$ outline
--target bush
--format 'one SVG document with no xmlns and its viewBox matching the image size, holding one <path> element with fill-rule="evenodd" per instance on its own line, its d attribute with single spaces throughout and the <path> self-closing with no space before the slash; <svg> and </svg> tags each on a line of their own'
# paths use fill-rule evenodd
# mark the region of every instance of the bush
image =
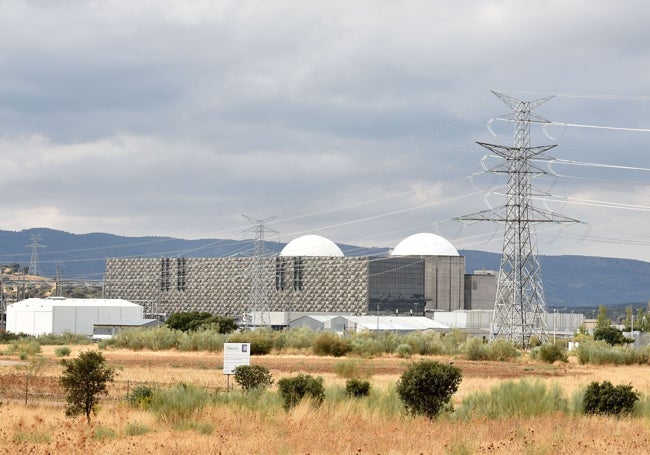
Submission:
<svg viewBox="0 0 650 455">
<path fill-rule="evenodd" d="M 153 397 L 154 391 L 150 386 L 144 385 L 138 385 L 126 395 L 126 400 L 129 405 L 133 407 L 148 408 L 150 405 Z"/>
<path fill-rule="evenodd" d="M 251 355 L 266 355 L 270 353 L 274 345 L 274 342 L 276 335 L 271 329 L 264 329 L 241 331 L 243 332 L 235 332 L 231 334 L 228 339 L 229 342 L 242 343 L 246 342 L 251 344 Z"/>
<path fill-rule="evenodd" d="M 601 383 L 595 382 L 590 383 L 585 391 L 583 401 L 583 409 L 586 414 L 605 414 L 612 415 L 629 414 L 633 411 L 635 402 L 639 400 L 639 396 L 637 392 L 633 391 L 631 385 L 621 385 L 613 386 L 608 380 Z"/>
<path fill-rule="evenodd" d="M 256 389 L 264 389 L 270 387 L 273 383 L 272 376 L 268 368 L 258 365 L 253 366 L 245 365 L 239 365 L 234 370 L 234 379 L 242 388 L 246 392 Z"/>
<path fill-rule="evenodd" d="M 346 354 L 351 351 L 351 345 L 349 341 L 334 333 L 328 332 L 323 332 L 315 337 L 312 346 L 313 353 L 317 355 L 322 355 L 338 357 L 344 356 Z"/>
<path fill-rule="evenodd" d="M 524 379 L 517 381 L 505 381 L 493 387 L 488 392 L 482 391 L 474 392 L 463 399 L 457 413 L 459 417 L 467 419 L 482 417 L 490 418 L 521 417 L 530 417 L 559 412 L 567 412 L 569 405 L 567 400 L 563 395 L 561 388 L 556 383 L 549 388 L 544 382 L 539 380 L 533 382 Z"/>
<path fill-rule="evenodd" d="M 278 389 L 283 402 L 283 407 L 287 410 L 299 403 L 305 397 L 309 397 L 315 405 L 320 405 L 325 397 L 322 377 L 315 378 L 310 375 L 305 375 L 301 374 L 296 377 L 281 378 L 278 382 Z"/>
<path fill-rule="evenodd" d="M 155 390 L 152 397 L 150 409 L 157 417 L 160 421 L 174 425 L 186 420 L 190 420 L 194 417 L 208 405 L 211 401 L 209 393 L 204 389 L 197 386 L 185 384 L 178 384 L 167 390 Z"/>
<path fill-rule="evenodd" d="M 399 344 L 396 349 L 396 353 L 399 357 L 408 359 L 409 358 L 410 358 L 413 352 L 413 349 L 410 344 Z"/>
<path fill-rule="evenodd" d="M 356 398 L 368 396 L 370 393 L 370 389 L 371 387 L 369 381 L 357 379 L 350 379 L 346 381 L 346 386 L 345 388 L 347 396 Z"/>
<path fill-rule="evenodd" d="M 444 364 L 434 361 L 423 360 L 408 367 L 406 371 L 402 374 L 396 385 L 397 391 L 407 410 L 414 414 L 423 414 L 430 419 L 436 417 L 444 408 L 449 406 L 450 399 L 457 390 L 462 378 L 460 369 L 452 365 Z"/>
<path fill-rule="evenodd" d="M 547 363 L 553 363 L 556 361 L 568 362 L 568 356 L 567 351 L 563 349 L 560 345 L 556 344 L 545 344 L 540 346 L 536 352 L 539 354 L 539 358 L 543 361 Z"/>
<path fill-rule="evenodd" d="M 370 363 L 357 359 L 350 359 L 348 360 L 342 360 L 336 363 L 333 368 L 335 373 L 339 376 L 346 379 L 351 379 L 370 378 L 374 373 L 373 367 Z"/>
<path fill-rule="evenodd" d="M 70 355 L 71 351 L 69 347 L 67 346 L 60 346 L 62 347 L 57 347 L 55 350 L 55 355 L 58 357 L 66 357 Z"/>
</svg>

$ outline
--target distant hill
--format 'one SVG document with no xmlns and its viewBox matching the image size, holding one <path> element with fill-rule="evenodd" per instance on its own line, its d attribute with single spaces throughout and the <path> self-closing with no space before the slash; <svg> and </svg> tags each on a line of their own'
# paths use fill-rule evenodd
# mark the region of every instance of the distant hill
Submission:
<svg viewBox="0 0 650 455">
<path fill-rule="evenodd" d="M 210 239 L 188 240 L 166 237 L 124 237 L 105 233 L 75 234 L 44 228 L 36 228 L 20 231 L 0 231 L 0 264 L 18 263 L 22 266 L 29 266 L 32 255 L 32 235 L 39 235 L 39 243 L 45 247 L 38 248 L 38 275 L 55 278 L 58 266 L 65 280 L 89 281 L 102 279 L 107 257 L 217 257 L 250 256 L 254 249 L 254 240 Z M 603 305 L 624 305 L 645 306 L 650 298 L 650 263 L 636 260 L 580 256 L 540 256 L 546 302 L 549 307 L 568 308 Z M 465 257 L 467 274 L 479 270 L 499 270 L 500 254 L 471 250 L 460 250 Z M 351 256 L 376 255 L 387 254 L 388 248 L 367 248 L 338 244 L 344 253 Z M 276 242 L 265 242 L 265 247 L 269 254 L 279 253 L 285 244 Z"/>
</svg>

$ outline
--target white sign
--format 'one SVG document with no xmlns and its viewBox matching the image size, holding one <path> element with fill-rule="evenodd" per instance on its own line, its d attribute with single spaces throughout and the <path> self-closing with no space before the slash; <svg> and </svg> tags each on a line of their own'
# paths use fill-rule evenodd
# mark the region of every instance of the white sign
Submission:
<svg viewBox="0 0 650 455">
<path fill-rule="evenodd" d="M 237 366 L 244 365 L 250 365 L 250 343 L 224 343 L 224 349 L 223 374 L 228 375 L 234 374 L 234 370 Z"/>
</svg>

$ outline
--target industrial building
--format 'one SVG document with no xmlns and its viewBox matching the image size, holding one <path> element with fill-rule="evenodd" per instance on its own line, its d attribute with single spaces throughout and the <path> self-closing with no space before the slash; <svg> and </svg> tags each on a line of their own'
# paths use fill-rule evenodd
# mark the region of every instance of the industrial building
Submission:
<svg viewBox="0 0 650 455">
<path fill-rule="evenodd" d="M 182 311 L 202 311 L 239 318 L 252 312 L 376 314 L 393 315 L 422 315 L 435 311 L 450 311 L 467 308 L 468 302 L 465 293 L 465 261 L 449 241 L 435 234 L 421 233 L 403 239 L 388 256 L 345 257 L 337 245 L 324 237 L 314 235 L 302 236 L 288 243 L 278 256 L 235 258 L 109 258 L 106 263 L 105 292 L 108 297 L 124 299 L 144 305 L 147 314 L 169 314 Z M 262 277 L 260 290 L 255 288 L 255 277 Z"/>
<path fill-rule="evenodd" d="M 143 306 L 120 299 L 72 299 L 61 297 L 50 297 L 48 298 L 32 298 L 16 302 L 7 306 L 6 315 L 6 331 L 14 333 L 22 333 L 35 336 L 46 334 L 60 334 L 67 332 L 76 334 L 93 335 L 96 324 L 123 326 L 128 320 L 131 325 L 143 321 Z"/>
</svg>

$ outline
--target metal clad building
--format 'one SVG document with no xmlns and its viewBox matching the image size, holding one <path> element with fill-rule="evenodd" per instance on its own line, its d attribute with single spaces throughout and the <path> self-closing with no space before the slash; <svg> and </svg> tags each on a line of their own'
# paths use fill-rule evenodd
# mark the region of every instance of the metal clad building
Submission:
<svg viewBox="0 0 650 455">
<path fill-rule="evenodd" d="M 148 314 L 160 313 L 167 314 L 183 311 L 202 311 L 235 317 L 239 317 L 253 310 L 294 312 L 399 313 L 421 312 L 425 306 L 429 310 L 451 310 L 463 308 L 464 258 L 450 250 L 441 250 L 438 244 L 434 250 L 445 254 L 433 255 L 430 249 L 422 249 L 422 240 L 408 248 L 396 247 L 392 255 L 387 257 L 345 257 L 333 242 L 318 236 L 303 236 L 289 243 L 277 257 L 253 258 L 161 258 L 155 259 L 111 258 L 106 261 L 105 292 L 112 298 L 122 298 L 145 305 Z M 255 308 L 251 300 L 254 273 L 258 265 L 262 267 L 263 287 L 261 294 L 265 297 L 262 308 Z"/>
</svg>

